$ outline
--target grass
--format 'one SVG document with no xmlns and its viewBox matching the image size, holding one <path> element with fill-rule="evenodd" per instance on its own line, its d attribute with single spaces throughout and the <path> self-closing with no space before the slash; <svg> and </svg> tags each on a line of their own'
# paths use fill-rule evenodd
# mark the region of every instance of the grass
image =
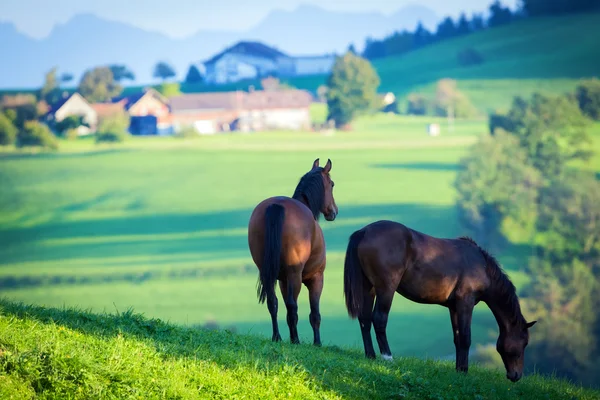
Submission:
<svg viewBox="0 0 600 400">
<path fill-rule="evenodd" d="M 71 308 L 47 308 L 27 305 L 0 299 L 0 396 L 4 399 L 62 398 L 83 399 L 93 398 L 146 399 L 162 398 L 261 399 L 299 398 L 306 399 L 387 399 L 394 398 L 417 399 L 597 399 L 600 392 L 580 388 L 565 381 L 533 375 L 526 376 L 516 384 L 509 382 L 501 372 L 471 366 L 468 375 L 457 374 L 451 362 L 427 361 L 406 357 L 397 357 L 394 362 L 365 359 L 361 351 L 331 346 L 316 348 L 311 345 L 293 345 L 225 331 L 179 327 L 156 319 L 148 319 L 130 310 L 118 313 L 98 314 Z"/>
<path fill-rule="evenodd" d="M 438 236 L 458 236 L 460 232 L 455 213 L 453 181 L 460 157 L 486 127 L 485 121 L 458 121 L 454 132 L 444 131 L 441 137 L 431 138 L 424 133 L 428 119 L 379 115 L 358 120 L 355 131 L 327 135 L 285 132 L 222 135 L 186 140 L 174 138 L 135 138 L 121 148 L 100 148 L 91 141 L 63 142 L 60 153 L 31 155 L 9 152 L 0 157 L 0 242 L 0 283 L 7 298 L 54 306 L 82 306 L 97 311 L 132 308 L 151 316 L 186 325 L 201 325 L 211 322 L 268 337 L 271 329 L 266 306 L 257 304 L 255 292 L 257 273 L 247 250 L 246 227 L 252 208 L 265 197 L 290 193 L 316 157 L 332 159 L 340 217 L 333 223 L 321 221 L 328 247 L 328 264 L 322 304 L 324 343 L 361 347 L 360 330 L 346 315 L 342 294 L 342 264 L 349 233 L 377 219 L 390 218 Z M 442 307 L 424 306 L 398 298 L 394 304 L 390 324 L 392 349 L 395 353 L 437 358 L 454 352 L 448 314 Z M 474 343 L 488 344 L 490 330 L 496 330 L 491 313 L 479 306 L 474 325 Z M 516 246 L 501 257 L 520 286 L 526 281 L 518 256 L 527 253 L 527 247 Z M 307 340 L 312 334 L 309 323 L 306 289 L 302 290 L 299 303 L 301 340 Z M 285 312 L 278 314 L 286 336 Z"/>
<path fill-rule="evenodd" d="M 354 132 L 337 132 L 332 136 L 310 133 L 279 132 L 207 136 L 188 140 L 173 138 L 135 138 L 118 147 L 98 146 L 88 139 L 62 143 L 58 153 L 26 154 L 8 150 L 0 154 L 0 285 L 4 299 L 55 307 L 79 307 L 98 312 L 133 309 L 146 315 L 191 328 L 211 324 L 263 338 L 271 337 L 271 323 L 266 306 L 257 303 L 255 288 L 257 273 L 247 250 L 246 226 L 252 209 L 260 200 L 273 195 L 290 194 L 301 176 L 317 157 L 333 161 L 332 176 L 336 182 L 335 197 L 341 213 L 335 223 L 321 222 L 328 248 L 328 260 L 321 306 L 323 344 L 358 349 L 363 348 L 358 323 L 347 317 L 342 297 L 343 259 L 348 237 L 355 230 L 377 219 L 392 219 L 433 235 L 449 237 L 461 235 L 455 210 L 453 181 L 459 168 L 458 162 L 478 136 L 487 129 L 486 120 L 458 121 L 452 133 L 441 119 L 443 134 L 433 139 L 424 133 L 428 118 L 379 115 L 360 119 Z M 392 306 L 388 328 L 391 349 L 396 356 L 415 356 L 429 360 L 446 357 L 454 352 L 448 313 L 443 307 L 416 304 L 397 295 Z M 473 319 L 473 348 L 494 341 L 498 327 L 486 306 L 478 306 Z M 517 244 L 498 255 L 519 289 L 528 281 L 522 269 L 530 248 Z M 302 289 L 299 300 L 299 334 L 303 344 L 312 341 L 306 289 Z M 284 339 L 289 340 L 284 311 L 279 312 L 279 321 Z M 586 167 L 600 172 L 600 157 Z M 594 138 L 600 138 L 600 125 L 595 125 Z"/>
</svg>

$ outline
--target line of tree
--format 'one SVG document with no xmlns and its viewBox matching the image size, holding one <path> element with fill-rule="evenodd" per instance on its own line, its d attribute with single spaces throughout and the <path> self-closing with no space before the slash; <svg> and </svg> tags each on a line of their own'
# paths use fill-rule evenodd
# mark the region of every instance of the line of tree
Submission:
<svg viewBox="0 0 600 400">
<path fill-rule="evenodd" d="M 456 21 L 448 16 L 437 25 L 436 30 L 432 32 L 419 23 L 414 31 L 405 30 L 400 32 L 396 32 L 380 40 L 367 37 L 362 55 L 371 60 L 405 53 L 445 40 L 466 35 L 483 30 L 508 24 L 524 18 L 548 15 L 559 15 L 596 10 L 600 9 L 600 0 L 521 0 L 517 8 L 514 12 L 497 0 L 488 7 L 489 15 L 487 19 L 481 14 L 477 13 L 472 14 L 470 18 L 463 12 Z"/>
<path fill-rule="evenodd" d="M 592 171 L 580 167 L 593 155 L 589 130 L 591 119 L 598 120 L 600 113 L 600 80 L 581 81 L 575 93 L 559 96 L 534 94 L 528 99 L 516 97 L 508 114 L 490 117 L 490 134 L 484 135 L 463 160 L 455 183 L 458 195 L 457 205 L 462 225 L 474 237 L 491 249 L 500 250 L 510 242 L 530 247 L 531 260 L 523 265 L 531 280 L 521 293 L 526 315 L 540 321 L 531 337 L 526 358 L 528 369 L 550 374 L 554 373 L 590 385 L 595 385 L 600 367 L 600 317 L 597 312 L 600 303 L 600 182 Z M 483 351 L 483 360 L 502 365 L 491 348 Z"/>
</svg>

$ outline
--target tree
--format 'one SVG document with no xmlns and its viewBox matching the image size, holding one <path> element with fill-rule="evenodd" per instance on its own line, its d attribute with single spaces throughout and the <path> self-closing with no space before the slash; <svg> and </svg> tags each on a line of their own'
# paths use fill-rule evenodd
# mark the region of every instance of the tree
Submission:
<svg viewBox="0 0 600 400">
<path fill-rule="evenodd" d="M 115 81 L 114 76 L 109 66 L 101 66 L 86 71 L 83 76 L 79 85 L 78 90 L 81 95 L 91 102 L 103 102 L 107 101 L 121 93 L 122 87 Z"/>
<path fill-rule="evenodd" d="M 511 22 L 512 18 L 512 13 L 510 9 L 506 7 L 504 7 L 500 1 L 496 0 L 495 2 L 491 4 L 489 8 L 490 12 L 490 16 L 488 20 L 488 27 L 495 27 L 507 24 Z"/>
<path fill-rule="evenodd" d="M 348 47 L 347 51 L 352 53 L 356 55 L 358 55 L 358 53 L 355 48 L 354 44 L 351 43 Z"/>
<path fill-rule="evenodd" d="M 13 124 L 12 120 L 4 113 L 0 112 L 0 146 L 5 146 L 14 144 L 15 142 L 18 130 Z"/>
<path fill-rule="evenodd" d="M 108 117 L 102 119 L 99 124 L 96 134 L 96 142 L 101 143 L 105 142 L 112 143 L 124 142 L 129 135 L 128 132 L 130 121 L 128 114 L 123 110 Z"/>
<path fill-rule="evenodd" d="M 486 247 L 500 249 L 507 242 L 502 227 L 509 225 L 514 229 L 520 229 L 520 235 L 529 238 L 536 218 L 536 210 L 535 206 L 541 183 L 541 174 L 529 164 L 526 151 L 520 146 L 519 140 L 509 133 L 500 130 L 494 135 L 483 135 L 473 147 L 466 157 L 460 161 L 461 169 L 457 175 L 455 185 L 458 195 L 457 203 L 460 221 L 465 229 Z"/>
<path fill-rule="evenodd" d="M 426 46 L 432 43 L 434 39 L 432 33 L 425 28 L 420 21 L 417 26 L 413 35 L 413 47 L 418 48 Z"/>
<path fill-rule="evenodd" d="M 196 66 L 192 64 L 189 68 L 185 78 L 185 83 L 190 84 L 194 84 L 201 83 L 203 82 L 203 78 L 200 72 Z"/>
<path fill-rule="evenodd" d="M 429 103 L 426 97 L 421 94 L 417 93 L 410 93 L 407 97 L 407 109 L 406 113 L 409 115 L 428 115 L 429 111 Z"/>
<path fill-rule="evenodd" d="M 485 22 L 483 16 L 480 14 L 473 14 L 471 20 L 471 31 L 476 32 L 485 29 Z"/>
<path fill-rule="evenodd" d="M 109 66 L 110 69 L 113 75 L 113 79 L 117 82 L 121 82 L 124 80 L 131 80 L 131 81 L 135 80 L 135 76 L 133 72 L 130 70 L 124 65 L 123 65 L 114 64 Z"/>
<path fill-rule="evenodd" d="M 590 146 L 585 121 L 573 96 L 547 96 L 535 94 L 528 100 L 516 97 L 509 113 L 490 122 L 492 134 L 481 139 L 462 162 L 463 168 L 459 173 L 456 182 L 459 214 L 463 225 L 493 244 L 501 244 L 506 240 L 517 240 L 530 243 L 534 258 L 526 268 L 531 280 L 521 296 L 526 313 L 544 321 L 531 340 L 527 362 L 543 372 L 555 371 L 561 376 L 589 383 L 595 382 L 600 355 L 600 320 L 596 311 L 600 306 L 600 192 L 600 183 L 593 173 L 570 169 L 570 161 L 588 159 Z"/>
<path fill-rule="evenodd" d="M 57 67 L 54 67 L 48 71 L 45 76 L 45 80 L 43 85 L 39 92 L 39 99 L 44 100 L 47 104 L 51 105 L 56 103 L 61 97 L 61 93 L 59 85 L 59 80 L 57 76 Z"/>
<path fill-rule="evenodd" d="M 59 81 L 60 79 L 60 83 L 66 83 L 71 82 L 74 78 L 73 74 L 69 73 L 62 73 L 60 76 Z"/>
<path fill-rule="evenodd" d="M 154 69 L 153 76 L 153 77 L 161 79 L 164 81 L 167 79 L 171 78 L 176 76 L 175 70 L 167 63 L 162 61 L 157 63 Z"/>
<path fill-rule="evenodd" d="M 573 97 L 544 95 L 535 92 L 529 101 L 519 97 L 515 98 L 511 108 L 507 115 L 506 126 L 520 141 L 523 148 L 527 150 L 529 159 L 534 167 L 545 172 L 545 176 L 554 177 L 561 173 L 566 164 L 573 160 L 588 160 L 591 155 L 591 138 L 587 129 L 589 125 L 586 119 L 581 112 L 577 103 Z"/>
<path fill-rule="evenodd" d="M 24 127 L 17 135 L 17 147 L 30 147 L 28 146 L 46 148 L 54 150 L 58 149 L 58 141 L 47 126 L 37 121 L 26 121 Z"/>
<path fill-rule="evenodd" d="M 457 30 L 455 25 L 451 17 L 446 17 L 443 21 L 438 24 L 436 33 L 436 37 L 441 40 L 450 38 L 456 36 Z"/>
<path fill-rule="evenodd" d="M 470 117 L 476 114 L 476 110 L 467 97 L 457 87 L 457 82 L 454 80 L 445 78 L 447 79 L 442 79 L 437 82 L 435 101 L 436 113 L 440 116 L 448 117 L 448 122 L 451 126 L 455 117 L 464 118 Z"/>
<path fill-rule="evenodd" d="M 456 29 L 457 36 L 458 35 L 465 35 L 470 33 L 471 31 L 471 25 L 464 12 L 460 14 L 460 16 Z"/>
<path fill-rule="evenodd" d="M 525 11 L 528 16 L 557 15 L 589 11 L 598 10 L 600 7 L 600 0 L 555 0 L 551 1 L 543 0 L 521 0 L 520 4 L 522 9 Z"/>
<path fill-rule="evenodd" d="M 166 83 L 162 83 L 156 88 L 159 93 L 168 98 L 168 97 L 172 97 L 176 96 L 181 95 L 180 86 L 180 84 L 176 82 L 164 82 Z"/>
<path fill-rule="evenodd" d="M 374 40 L 370 38 L 366 38 L 365 48 L 363 52 L 363 57 L 368 58 L 366 59 L 373 60 L 379 58 L 386 57 L 386 49 L 384 41 Z"/>
<path fill-rule="evenodd" d="M 600 119 L 600 80 L 596 78 L 594 78 L 587 80 L 582 80 L 577 87 L 575 95 L 582 113 L 594 120 L 599 121 Z"/>
<path fill-rule="evenodd" d="M 347 125 L 358 115 L 369 111 L 378 106 L 378 101 L 377 90 L 380 83 L 380 79 L 375 70 L 368 60 L 347 51 L 343 56 L 337 57 L 327 81 L 328 90 L 327 94 L 328 116 L 327 120 L 334 119 L 337 128 L 343 127 Z"/>
</svg>

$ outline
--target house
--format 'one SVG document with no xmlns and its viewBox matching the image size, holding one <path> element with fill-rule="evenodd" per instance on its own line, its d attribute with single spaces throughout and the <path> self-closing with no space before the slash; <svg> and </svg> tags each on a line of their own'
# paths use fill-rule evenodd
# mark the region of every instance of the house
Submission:
<svg viewBox="0 0 600 400">
<path fill-rule="evenodd" d="M 98 119 L 97 112 L 87 100 L 77 92 L 76 92 L 62 98 L 61 100 L 51 106 L 45 116 L 46 121 L 51 126 L 55 123 L 61 122 L 66 118 L 70 116 L 78 116 L 82 117 L 82 121 L 89 126 L 80 126 L 76 129 L 79 135 L 86 135 L 95 132 L 97 128 Z"/>
<path fill-rule="evenodd" d="M 193 127 L 199 134 L 212 134 L 222 131 L 228 131 L 231 125 L 238 117 L 242 107 L 242 100 L 243 92 L 234 92 L 198 93 L 181 95 L 170 98 L 171 120 L 174 132 L 179 132 L 185 127 Z"/>
<path fill-rule="evenodd" d="M 207 83 L 222 84 L 247 79 L 252 79 L 278 73 L 280 61 L 290 57 L 276 49 L 270 47 L 258 42 L 248 42 L 242 41 L 224 50 L 203 63 L 205 68 L 205 80 Z"/>
<path fill-rule="evenodd" d="M 205 68 L 205 82 L 213 84 L 221 84 L 235 82 L 246 79 L 255 79 L 271 75 L 276 76 L 287 77 L 328 73 L 332 68 L 335 61 L 336 54 L 296 57 L 290 56 L 276 49 L 259 42 L 241 41 L 219 53 L 203 63 Z"/>
<path fill-rule="evenodd" d="M 120 105 L 130 116 L 130 123 L 129 132 L 133 135 L 157 135 L 170 133 L 170 116 L 169 103 L 168 99 L 155 90 L 150 88 L 143 91 L 129 95 L 112 98 L 111 103 Z"/>
<path fill-rule="evenodd" d="M 243 132 L 273 129 L 286 129 L 294 130 L 310 128 L 310 113 L 309 108 L 312 101 L 311 93 L 301 90 L 272 90 L 270 91 L 252 91 L 247 93 L 242 91 L 186 94 L 170 98 L 171 112 L 171 120 L 175 131 L 179 131 L 185 127 L 193 127 L 199 134 L 212 134 L 234 130 Z"/>
</svg>

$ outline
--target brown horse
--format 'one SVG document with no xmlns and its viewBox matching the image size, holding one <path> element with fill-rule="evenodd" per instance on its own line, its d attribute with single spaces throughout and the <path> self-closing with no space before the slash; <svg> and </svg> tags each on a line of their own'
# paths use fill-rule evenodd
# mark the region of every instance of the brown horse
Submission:
<svg viewBox="0 0 600 400">
<path fill-rule="evenodd" d="M 497 350 L 501 356 L 507 372 L 507 378 L 516 383 L 522 376 L 524 365 L 524 353 L 529 337 L 529 330 L 537 321 L 527 322 L 522 314 L 515 287 L 492 256 L 469 238 L 443 239 L 429 236 L 392 221 L 376 221 L 351 234 L 347 248 L 344 270 L 344 293 L 348 312 L 352 319 L 359 318 L 366 358 L 376 358 L 369 330 L 373 324 L 382 358 L 392 360 L 386 334 L 388 316 L 395 291 L 411 301 L 423 304 L 437 304 L 449 308 L 456 352 L 456 371 L 468 372 L 468 355 L 471 342 L 471 322 L 473 309 L 481 300 L 488 305 L 496 319 L 500 332 L 497 344 Z"/>
<path fill-rule="evenodd" d="M 281 196 L 268 198 L 257 205 L 250 218 L 248 230 L 248 239 L 250 251 L 254 262 L 259 270 L 259 278 L 257 286 L 257 295 L 261 304 L 266 300 L 272 321 L 273 341 L 281 341 L 277 320 L 278 301 L 275 291 L 275 281 L 279 280 L 279 285 L 287 310 L 287 319 L 291 342 L 297 344 L 299 340 L 297 329 L 298 315 L 297 299 L 303 283 L 309 291 L 310 313 L 309 319 L 314 335 L 314 345 L 321 346 L 320 327 L 321 318 L 319 308 L 320 297 L 323 287 L 323 276 L 326 264 L 326 252 L 323 233 L 317 221 L 322 213 L 327 221 L 334 221 L 339 212 L 332 193 L 334 184 L 330 176 L 332 164 L 329 159 L 324 168 L 319 166 L 319 159 L 315 159 L 311 170 L 300 179 L 292 198 Z"/>
</svg>

